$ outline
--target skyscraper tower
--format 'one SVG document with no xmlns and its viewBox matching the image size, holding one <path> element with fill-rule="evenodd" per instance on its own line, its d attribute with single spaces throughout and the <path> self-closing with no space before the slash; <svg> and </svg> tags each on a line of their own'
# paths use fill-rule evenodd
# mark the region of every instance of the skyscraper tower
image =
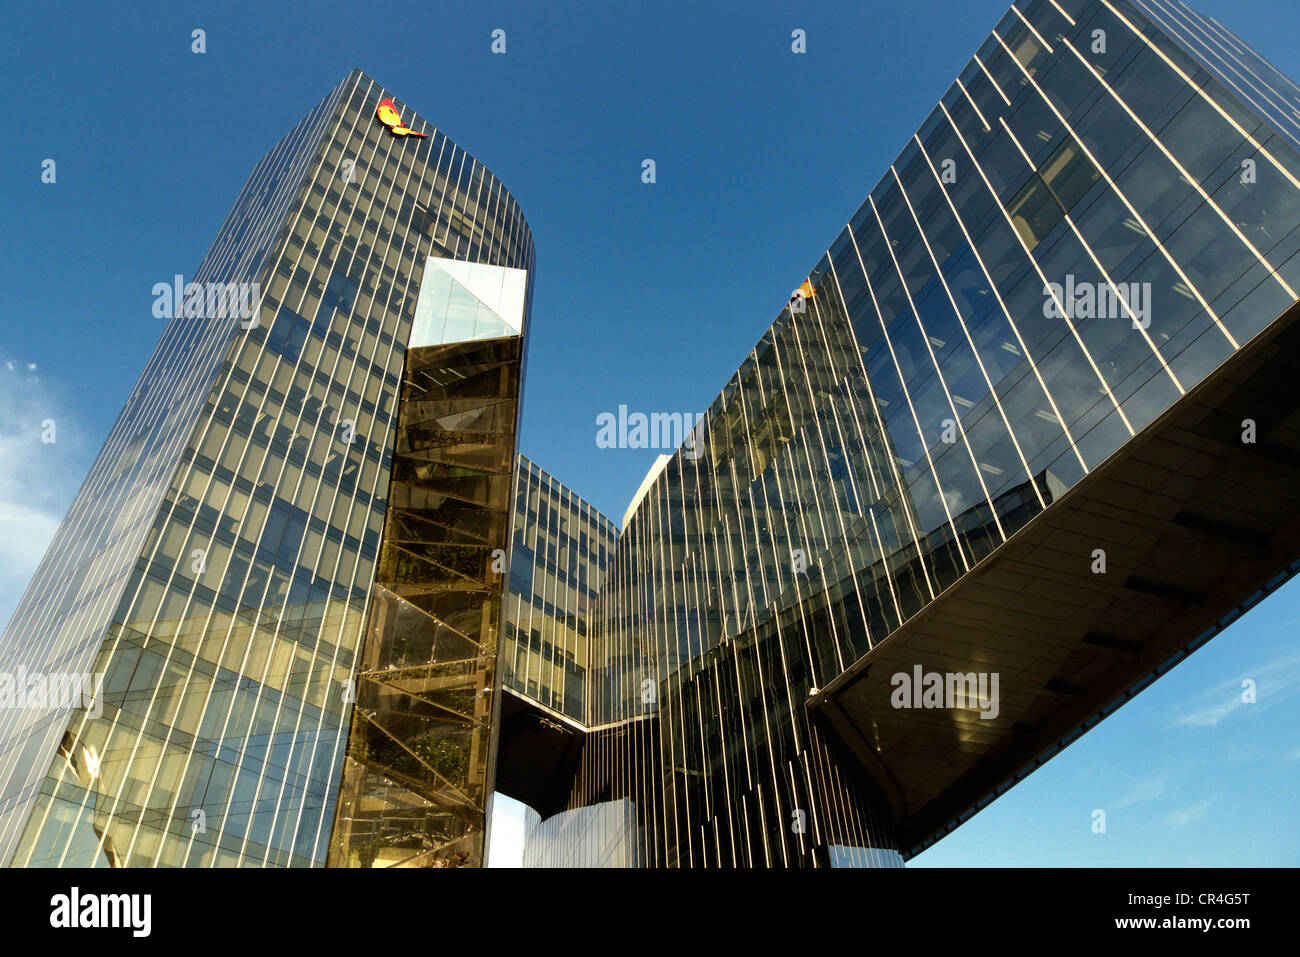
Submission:
<svg viewBox="0 0 1300 957">
<path fill-rule="evenodd" d="M 334 855 L 339 865 L 373 862 L 382 829 L 418 863 L 473 863 L 481 857 L 500 591 L 509 532 L 521 362 L 531 292 L 532 238 L 516 201 L 485 167 L 360 71 L 353 71 L 255 167 L 192 282 L 159 283 L 157 310 L 171 320 L 0 641 L 0 671 L 90 678 L 85 701 L 66 695 L 0 711 L 0 861 L 16 865 L 146 866 L 321 865 L 327 857 L 341 780 L 344 800 Z M 393 835 L 394 819 L 413 836 Z"/>
</svg>

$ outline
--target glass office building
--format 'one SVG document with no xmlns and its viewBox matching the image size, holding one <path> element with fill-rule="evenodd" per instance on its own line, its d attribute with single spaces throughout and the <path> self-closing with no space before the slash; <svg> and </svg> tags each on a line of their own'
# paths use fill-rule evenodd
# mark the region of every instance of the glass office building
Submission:
<svg viewBox="0 0 1300 957">
<path fill-rule="evenodd" d="M 195 281 L 259 285 L 250 317 L 216 320 L 186 306 L 170 325 L 0 643 L 0 670 L 105 675 L 98 702 L 0 711 L 0 859 L 19 865 L 475 866 L 482 863 L 493 791 L 534 808 L 523 861 L 534 866 L 897 866 L 1003 793 L 1300 570 L 1300 90 L 1223 28 L 1171 0 L 1025 0 L 1007 12 L 722 390 L 682 449 L 656 463 L 618 528 L 515 449 L 534 253 L 519 207 L 484 168 L 364 75 L 352 73 L 256 168 Z M 1001 682 L 956 703 L 898 703 L 893 679 L 915 673 Z"/>
<path fill-rule="evenodd" d="M 515 489 L 515 516 L 510 558 L 510 577 L 501 643 L 503 686 L 580 722 L 587 716 L 589 623 L 602 573 L 618 537 L 614 523 L 529 459 L 520 456 Z"/>
<path fill-rule="evenodd" d="M 593 628 L 596 596 L 619 533 L 614 523 L 533 462 L 520 455 L 516 474 L 514 522 L 500 644 L 500 687 L 493 787 L 530 807 L 533 824 L 540 815 L 550 819 L 570 803 L 573 777 L 588 739 L 590 703 L 605 672 L 592 667 Z"/>
<path fill-rule="evenodd" d="M 491 569 L 491 552 L 508 547 L 519 381 L 533 257 L 531 236 L 516 202 L 483 165 L 401 103 L 389 102 L 412 134 L 393 132 L 378 109 L 392 95 L 355 70 L 256 166 L 196 275 L 195 283 L 255 284 L 246 318 L 215 315 L 185 295 L 0 642 L 0 669 L 103 675 L 100 706 L 5 709 L 0 719 L 0 859 L 14 865 L 147 866 L 305 866 L 325 864 L 341 792 L 336 857 L 352 864 L 380 859 L 371 821 L 407 829 L 392 845 L 420 863 L 470 863 L 480 857 L 501 577 Z"/>
<path fill-rule="evenodd" d="M 1008 11 L 709 409 L 696 441 L 669 460 L 630 514 L 603 578 L 593 627 L 590 729 L 567 809 L 533 828 L 525 859 L 535 863 L 724 866 L 894 866 L 996 795 L 1296 570 L 1300 542 L 1268 538 L 1269 516 L 1247 514 L 1259 489 L 1229 500 L 1225 476 L 1196 480 L 1231 465 L 1235 483 L 1260 474 L 1264 457 L 1243 460 L 1209 410 L 1240 431 L 1240 408 L 1268 412 L 1273 463 L 1296 453 L 1296 403 L 1276 383 L 1253 405 L 1223 383 L 1249 380 L 1242 363 L 1288 369 L 1287 331 L 1300 284 L 1300 160 L 1295 133 L 1300 92 L 1222 27 L 1166 0 L 1029 0 Z M 943 671 L 1001 673 L 1001 716 L 988 722 L 973 710 L 935 716 L 890 708 L 889 677 L 924 663 Z M 1280 466 L 1267 497 L 1279 517 L 1296 503 L 1291 466 Z M 1227 587 L 1237 547 L 1254 542 L 1252 579 Z M 1090 575 L 1091 548 L 1100 541 L 1122 567 Z M 1028 552 L 1022 543 L 1069 515 L 1074 523 Z M 1159 501 L 1138 491 L 1144 482 L 1161 486 Z M 1148 457 L 1156 442 L 1180 451 Z"/>
</svg>

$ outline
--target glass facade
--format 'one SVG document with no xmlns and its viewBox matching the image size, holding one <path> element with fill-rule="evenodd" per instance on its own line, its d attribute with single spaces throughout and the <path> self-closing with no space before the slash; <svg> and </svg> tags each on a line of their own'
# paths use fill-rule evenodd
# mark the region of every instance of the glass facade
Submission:
<svg viewBox="0 0 1300 957">
<path fill-rule="evenodd" d="M 970 573 L 1095 473 L 1295 304 L 1300 277 L 1300 91 L 1220 26 L 1169 0 L 1026 0 L 1002 19 L 709 408 L 688 446 L 655 466 L 619 528 L 515 450 L 534 259 L 531 235 L 513 198 L 479 163 L 398 101 L 392 108 L 425 139 L 395 135 L 375 118 L 386 90 L 354 71 L 255 168 L 195 281 L 258 284 L 252 323 L 185 313 L 173 319 L 0 642 L 0 671 L 103 674 L 102 709 L 65 705 L 0 711 L 0 860 L 18 865 L 451 867 L 483 863 L 489 795 L 498 782 L 538 798 L 523 857 L 536 866 L 900 866 L 908 848 L 868 739 L 850 748 L 817 697 Z"/>
<path fill-rule="evenodd" d="M 533 257 L 531 235 L 515 201 L 483 166 L 401 103 L 396 107 L 423 138 L 394 136 L 375 117 L 386 90 L 355 70 L 256 167 L 194 280 L 258 283 L 252 322 L 193 314 L 172 320 L 0 642 L 2 669 L 103 674 L 102 713 L 80 708 L 8 709 L 0 719 L 0 860 L 16 865 L 145 866 L 308 866 L 325 864 L 341 779 L 347 800 L 361 787 L 343 771 L 367 767 L 356 728 L 344 755 L 356 701 L 368 730 L 399 690 L 426 708 L 456 711 L 457 730 L 432 742 L 436 770 L 459 764 L 451 785 L 421 772 L 393 782 L 433 806 L 453 788 L 482 790 L 486 744 L 464 756 L 461 727 L 489 728 L 490 697 L 461 706 L 467 688 L 492 684 L 492 657 L 476 660 L 434 694 L 430 676 L 450 661 L 427 620 L 412 633 L 429 655 L 421 680 L 380 674 L 399 665 L 383 640 L 395 610 L 437 611 L 450 574 L 474 576 L 471 556 L 507 542 L 519 371 Z M 447 832 L 446 815 L 431 811 L 406 821 L 415 836 Z M 500 585 L 475 592 L 489 631 Z M 455 543 L 435 530 L 439 522 L 464 524 Z M 409 748 L 413 729 L 403 726 L 390 741 Z"/>
<path fill-rule="evenodd" d="M 608 863 L 611 840 L 634 846 L 620 858 L 651 866 L 885 866 L 902 863 L 877 789 L 834 749 L 806 702 L 1087 475 L 1297 301 L 1300 272 L 1300 171 L 1293 112 L 1298 90 L 1223 29 L 1166 0 L 1030 0 L 1006 14 L 709 409 L 692 454 L 677 452 L 627 519 L 598 593 L 590 650 L 590 729 L 567 813 L 534 828 L 533 862 Z M 583 808 L 597 806 L 596 833 L 580 837 Z"/>
<path fill-rule="evenodd" d="M 580 722 L 586 720 L 589 664 L 588 654 L 590 618 L 603 570 L 618 537 L 615 524 L 550 475 L 520 455 L 515 492 L 514 530 L 510 558 L 510 578 L 502 639 L 503 686 Z"/>
</svg>

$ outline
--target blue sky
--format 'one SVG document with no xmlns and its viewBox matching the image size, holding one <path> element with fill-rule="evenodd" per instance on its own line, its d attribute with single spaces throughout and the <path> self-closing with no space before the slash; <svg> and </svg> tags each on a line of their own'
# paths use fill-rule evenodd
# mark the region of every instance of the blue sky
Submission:
<svg viewBox="0 0 1300 957">
<path fill-rule="evenodd" d="M 594 416 L 613 409 L 703 411 L 1003 12 L 1009 0 L 917 0 L 855 3 L 575 4 L 553 3 L 8 4 L 0 44 L 3 112 L 0 284 L 0 619 L 8 616 L 162 330 L 151 311 L 153 283 L 194 271 L 254 162 L 354 65 L 369 72 L 489 166 L 518 199 L 532 228 L 539 255 L 521 449 L 617 521 L 656 453 L 596 448 Z M 1291 585 L 915 863 L 920 864 L 1300 864 L 1300 823 L 1293 811 L 1300 772 L 1300 647 L 1300 585 Z M 1220 19 L 1290 76 L 1300 76 L 1300 5 L 1293 0 L 1200 0 L 1196 8 Z M 1244 677 L 1258 680 L 1259 701 L 1234 706 Z M 56 419 L 57 443 L 40 444 L 38 422 Z M 1094 808 L 1108 809 L 1108 834 L 1090 833 Z M 807 31 L 808 53 L 789 52 L 794 28 Z M 491 55 L 490 33 L 506 30 L 507 54 Z M 206 30 L 207 53 L 189 52 L 194 28 Z M 57 162 L 57 183 L 41 184 L 41 162 Z M 656 161 L 657 183 L 640 182 L 644 158 Z"/>
</svg>

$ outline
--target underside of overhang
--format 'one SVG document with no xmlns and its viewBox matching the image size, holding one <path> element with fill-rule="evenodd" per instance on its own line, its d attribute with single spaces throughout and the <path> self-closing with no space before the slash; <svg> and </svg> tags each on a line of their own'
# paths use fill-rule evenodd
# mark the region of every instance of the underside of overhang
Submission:
<svg viewBox="0 0 1300 957">
<path fill-rule="evenodd" d="M 535 810 L 544 819 L 565 808 L 585 740 L 586 730 L 571 720 L 505 687 L 502 691 L 500 733 L 496 766 L 495 790 L 524 803 Z"/>
<path fill-rule="evenodd" d="M 908 858 L 939 839 L 1082 734 L 1300 570 L 1300 317 L 1299 303 L 959 580 L 808 701 L 808 707 L 881 791 L 900 834 L 900 851 Z M 978 701 L 963 708 L 893 707 L 894 674 L 914 675 L 918 665 L 922 673 L 998 675 L 998 715 L 983 718 Z M 1096 572 L 1098 549 L 1105 552 L 1105 572 Z"/>
</svg>

